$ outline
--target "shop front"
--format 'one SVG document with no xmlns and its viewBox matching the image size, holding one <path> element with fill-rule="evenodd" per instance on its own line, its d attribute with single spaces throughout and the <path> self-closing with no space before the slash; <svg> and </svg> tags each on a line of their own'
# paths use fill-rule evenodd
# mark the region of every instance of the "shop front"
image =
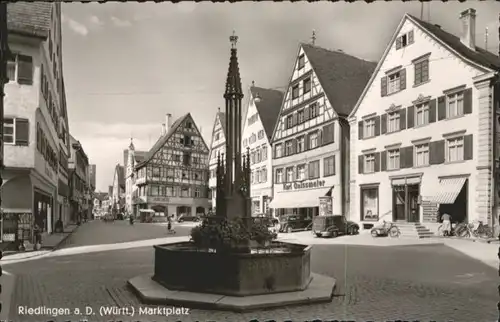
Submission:
<svg viewBox="0 0 500 322">
<path fill-rule="evenodd" d="M 200 216 L 207 213 L 210 207 L 210 203 L 208 198 L 204 199 L 200 198 L 186 198 L 176 197 L 154 196 L 148 196 L 147 199 L 147 209 L 154 209 L 156 214 L 156 210 L 162 210 L 157 213 L 160 215 L 173 217 L 175 220 L 181 216 L 196 216 L 194 215 Z"/>
<path fill-rule="evenodd" d="M 340 188 L 335 187 L 334 178 L 328 177 L 316 179 L 292 182 L 274 185 L 274 196 L 268 207 L 274 209 L 276 217 L 292 214 L 310 219 L 320 214 L 320 204 L 325 197 L 330 197 L 332 201 L 332 213 L 336 215 L 341 215 Z"/>
<path fill-rule="evenodd" d="M 272 188 L 265 188 L 263 189 L 258 189 L 250 191 L 252 195 L 251 200 L 252 216 L 270 216 L 271 214 L 269 210 L 269 204 L 272 194 Z"/>
</svg>

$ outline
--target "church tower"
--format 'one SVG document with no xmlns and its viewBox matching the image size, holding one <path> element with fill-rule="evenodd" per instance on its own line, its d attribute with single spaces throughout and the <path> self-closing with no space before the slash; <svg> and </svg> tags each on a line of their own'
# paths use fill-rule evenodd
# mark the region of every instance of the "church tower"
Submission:
<svg viewBox="0 0 500 322">
<path fill-rule="evenodd" d="M 126 208 L 128 213 L 132 215 L 133 209 L 133 190 L 135 182 L 134 174 L 135 148 L 133 142 L 133 138 L 131 138 L 130 144 L 128 148 L 128 153 L 126 169 L 125 168 L 126 174 L 125 192 L 126 198 Z"/>
</svg>

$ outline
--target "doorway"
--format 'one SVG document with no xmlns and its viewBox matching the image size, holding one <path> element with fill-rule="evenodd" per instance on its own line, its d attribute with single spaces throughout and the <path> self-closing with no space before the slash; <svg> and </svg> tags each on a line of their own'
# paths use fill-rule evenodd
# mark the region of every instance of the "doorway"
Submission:
<svg viewBox="0 0 500 322">
<path fill-rule="evenodd" d="M 412 184 L 408 185 L 395 185 L 392 187 L 393 191 L 393 221 L 418 222 L 420 217 L 419 210 L 419 205 L 418 200 L 420 193 L 420 188 L 418 184 Z"/>
</svg>

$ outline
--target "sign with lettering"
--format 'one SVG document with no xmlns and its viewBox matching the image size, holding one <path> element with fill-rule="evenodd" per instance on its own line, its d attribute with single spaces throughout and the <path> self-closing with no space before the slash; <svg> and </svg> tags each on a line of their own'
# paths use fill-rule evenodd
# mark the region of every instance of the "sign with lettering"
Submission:
<svg viewBox="0 0 500 322">
<path fill-rule="evenodd" d="M 283 190 L 285 191 L 300 190 L 309 189 L 320 188 L 325 186 L 325 180 L 309 180 L 305 181 L 288 183 L 284 183 L 283 186 Z"/>
<path fill-rule="evenodd" d="M 333 215 L 332 208 L 332 197 L 322 196 L 324 197 L 319 197 L 319 215 L 322 216 L 329 216 Z"/>
<path fill-rule="evenodd" d="M 167 197 L 148 197 L 148 201 L 153 202 L 160 202 L 164 203 L 169 202 L 169 198 Z"/>
</svg>

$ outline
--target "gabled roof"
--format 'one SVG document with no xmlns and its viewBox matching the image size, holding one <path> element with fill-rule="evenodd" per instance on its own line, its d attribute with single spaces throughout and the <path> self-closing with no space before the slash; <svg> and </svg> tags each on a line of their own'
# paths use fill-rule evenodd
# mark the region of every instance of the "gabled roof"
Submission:
<svg viewBox="0 0 500 322">
<path fill-rule="evenodd" d="M 406 19 L 408 19 L 427 33 L 446 48 L 459 57 L 465 60 L 473 63 L 484 68 L 495 69 L 500 67 L 499 57 L 481 48 L 476 46 L 476 51 L 471 50 L 461 42 L 459 37 L 445 31 L 436 25 L 424 21 L 406 13 L 399 24 L 387 46 L 372 75 L 365 87 L 349 117 L 354 116 L 367 91 L 373 82 L 392 47 Z"/>
<path fill-rule="evenodd" d="M 419 25 L 423 29 L 437 38 L 458 53 L 468 59 L 482 66 L 493 69 L 497 69 L 500 68 L 500 61 L 499 57 L 488 51 L 477 46 L 475 51 L 469 48 L 461 42 L 460 38 L 442 29 L 434 24 L 419 19 L 410 14 L 406 14 L 413 22 Z"/>
<path fill-rule="evenodd" d="M 140 163 L 143 162 L 146 157 L 148 152 L 146 151 L 135 151 L 135 155 L 134 153 L 136 163 Z"/>
<path fill-rule="evenodd" d="M 376 66 L 376 63 L 364 60 L 351 56 L 340 51 L 333 51 L 308 44 L 301 44 L 302 48 L 307 56 L 312 67 L 333 109 L 341 116 L 348 116 L 354 107 L 359 97 L 366 85 Z"/>
<path fill-rule="evenodd" d="M 250 89 L 253 99 L 259 97 L 259 99 L 254 100 L 255 105 L 267 136 L 269 140 L 271 139 L 273 132 L 274 127 L 278 118 L 281 109 L 281 105 L 283 101 L 284 93 L 278 90 L 261 88 L 261 87 L 252 86 Z"/>
<path fill-rule="evenodd" d="M 115 170 L 117 177 L 118 183 L 121 188 L 124 188 L 125 186 L 125 174 L 124 167 L 119 164 L 117 164 L 115 168 Z"/>
<path fill-rule="evenodd" d="M 147 162 L 151 160 L 155 154 L 157 152 L 163 147 L 168 140 L 175 132 L 179 126 L 186 118 L 190 117 L 190 113 L 187 113 L 181 117 L 176 120 L 172 125 L 166 134 L 160 137 L 150 150 L 146 153 L 142 162 L 135 167 L 137 167 L 142 165 Z"/>
<path fill-rule="evenodd" d="M 221 124 L 221 127 L 224 134 L 225 137 L 227 133 L 226 131 L 225 114 L 224 112 L 217 112 L 216 119 L 218 118 Z M 215 122 L 214 125 L 215 127 Z"/>
<path fill-rule="evenodd" d="M 49 34 L 51 23 L 51 14 L 53 6 L 52 2 L 38 1 L 36 2 L 9 2 L 7 5 L 7 27 L 10 32 L 23 34 L 25 35 L 46 38 Z"/>
<path fill-rule="evenodd" d="M 108 198 L 108 193 L 102 192 L 98 192 L 94 194 L 95 198 L 99 199 L 98 200 L 102 201 Z"/>
</svg>

